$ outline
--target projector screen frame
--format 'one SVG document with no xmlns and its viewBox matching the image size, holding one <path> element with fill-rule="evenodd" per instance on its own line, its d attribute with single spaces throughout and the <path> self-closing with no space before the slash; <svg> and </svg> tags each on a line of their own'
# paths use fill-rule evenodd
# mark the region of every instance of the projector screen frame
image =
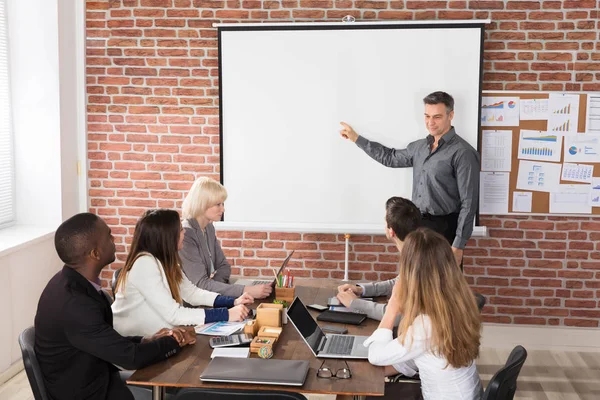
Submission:
<svg viewBox="0 0 600 400">
<path fill-rule="evenodd" d="M 339 22 L 307 23 L 251 23 L 229 24 L 214 24 L 218 29 L 218 52 L 219 106 L 220 182 L 225 186 L 224 177 L 223 114 L 222 37 L 222 32 L 235 31 L 294 31 L 361 30 L 384 29 L 424 29 L 432 27 L 440 29 L 465 28 L 474 28 L 480 30 L 480 46 L 478 90 L 477 133 L 481 131 L 481 112 L 483 73 L 483 58 L 485 34 L 485 26 L 491 20 L 461 20 L 459 21 L 423 21 L 379 22 L 375 21 L 347 23 Z M 276 225 L 278 224 L 245 223 L 225 222 L 223 214 L 222 221 L 215 225 L 221 230 L 229 229 L 242 230 L 261 230 L 295 232 L 328 233 L 357 233 L 374 234 L 381 233 L 382 230 L 375 231 L 367 229 L 361 230 L 348 229 L 338 230 L 316 224 L 296 224 L 297 228 Z M 479 226 L 479 205 L 478 205 L 473 236 L 486 236 L 488 229 Z M 477 152 L 481 153 L 481 141 L 478 133 Z"/>
</svg>

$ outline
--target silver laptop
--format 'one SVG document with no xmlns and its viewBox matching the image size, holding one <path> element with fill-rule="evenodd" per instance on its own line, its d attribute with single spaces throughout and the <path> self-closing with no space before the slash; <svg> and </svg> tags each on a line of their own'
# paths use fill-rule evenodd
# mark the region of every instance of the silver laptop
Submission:
<svg viewBox="0 0 600 400">
<path fill-rule="evenodd" d="M 363 345 L 364 341 L 368 338 L 364 336 L 324 334 L 316 322 L 300 299 L 297 296 L 288 310 L 288 318 L 292 323 L 316 357 L 329 358 L 368 359 L 368 348 Z"/>
<path fill-rule="evenodd" d="M 291 360 L 248 358 L 243 359 L 237 358 L 215 357 L 204 370 L 200 377 L 201 381 L 214 382 L 223 382 L 296 386 L 303 386 L 309 369 L 309 361 L 305 360 Z"/>
<path fill-rule="evenodd" d="M 262 284 L 268 284 L 275 285 L 275 277 L 271 278 L 273 279 L 267 280 L 257 280 L 242 278 L 244 279 L 239 279 L 233 283 L 240 285 L 246 286 L 250 286 Z M 289 261 L 295 250 L 293 250 L 286 258 L 277 272 L 277 275 L 282 274 L 286 266 Z"/>
</svg>

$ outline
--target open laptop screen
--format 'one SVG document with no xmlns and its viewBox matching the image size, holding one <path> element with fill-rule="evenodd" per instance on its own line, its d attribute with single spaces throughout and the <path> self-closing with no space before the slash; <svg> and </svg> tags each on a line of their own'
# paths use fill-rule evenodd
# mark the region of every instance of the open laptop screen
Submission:
<svg viewBox="0 0 600 400">
<path fill-rule="evenodd" d="M 316 356 L 322 339 L 325 335 L 300 299 L 297 296 L 287 311 L 288 317 L 303 337 Z"/>
</svg>

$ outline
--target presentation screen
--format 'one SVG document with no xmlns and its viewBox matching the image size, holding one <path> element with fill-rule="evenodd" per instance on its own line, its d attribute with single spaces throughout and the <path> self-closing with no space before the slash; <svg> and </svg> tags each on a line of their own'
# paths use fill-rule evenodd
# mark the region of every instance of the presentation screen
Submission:
<svg viewBox="0 0 600 400">
<path fill-rule="evenodd" d="M 483 21 L 462 21 L 458 23 L 339 24 L 233 25 L 219 27 L 220 77 L 221 179 L 228 191 L 224 219 L 221 228 L 350 233 L 383 233 L 385 201 L 392 196 L 411 198 L 413 168 L 387 168 L 373 160 L 354 144 L 339 135 L 341 121 L 348 123 L 362 136 L 390 147 L 401 148 L 428 135 L 424 122 L 423 98 L 429 93 L 440 90 L 450 93 L 455 99 L 454 125 L 458 134 L 477 148 L 482 59 Z"/>
</svg>

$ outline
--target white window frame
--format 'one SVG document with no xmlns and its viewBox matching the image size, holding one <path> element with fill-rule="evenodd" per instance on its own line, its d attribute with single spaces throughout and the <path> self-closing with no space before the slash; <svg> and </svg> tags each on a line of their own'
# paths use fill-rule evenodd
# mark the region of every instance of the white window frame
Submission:
<svg viewBox="0 0 600 400">
<path fill-rule="evenodd" d="M 5 57 L 3 61 L 0 57 L 0 76 L 5 73 L 5 77 L 6 93 L 0 93 L 0 96 L 6 96 L 5 99 L 0 100 L 0 104 L 6 101 L 6 108 L 5 115 L 0 114 L 0 123 L 6 120 L 8 133 L 8 144 L 7 144 L 9 163 L 9 174 L 8 183 L 10 194 L 10 198 L 9 209 L 6 215 L 0 214 L 0 229 L 14 225 L 16 222 L 16 183 L 14 138 L 13 119 L 11 101 L 12 101 L 10 75 L 10 62 L 9 64 L 10 53 L 8 31 L 7 0 L 0 0 L 0 43 L 4 42 L 5 50 Z M 0 153 L 0 157 L 5 158 L 4 154 Z M 2 188 L 0 190 L 4 191 L 6 189 Z"/>
</svg>

